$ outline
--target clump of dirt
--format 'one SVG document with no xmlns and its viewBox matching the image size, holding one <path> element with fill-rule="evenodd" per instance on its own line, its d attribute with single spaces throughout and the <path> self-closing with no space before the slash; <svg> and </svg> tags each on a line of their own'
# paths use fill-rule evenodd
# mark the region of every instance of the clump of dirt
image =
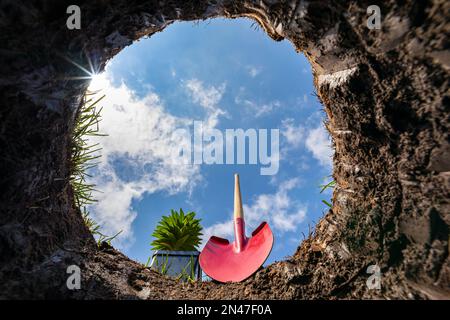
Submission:
<svg viewBox="0 0 450 320">
<path fill-rule="evenodd" d="M 372 3 L 364 1 L 256 1 L 244 0 L 192 1 L 176 0 L 155 2 L 134 0 L 102 1 L 78 1 L 83 13 L 82 30 L 68 30 L 65 26 L 67 1 L 28 1 L 6 0 L 0 3 L 0 35 L 4 50 L 0 50 L 0 150 L 0 261 L 0 298 L 156 299 L 181 298 L 217 299 L 404 298 L 450 298 L 449 230 L 450 220 L 450 159 L 449 84 L 448 1 L 382 1 L 381 29 L 368 29 L 366 8 Z M 255 19 L 274 40 L 286 39 L 307 56 L 312 65 L 317 93 L 328 116 L 327 126 L 335 146 L 333 207 L 316 226 L 314 234 L 304 241 L 290 259 L 271 264 L 240 284 L 196 283 L 181 283 L 148 270 L 105 244 L 99 250 L 84 224 L 80 212 L 75 206 L 69 182 L 69 144 L 75 116 L 89 80 L 72 81 L 68 79 L 84 75 L 68 59 L 88 68 L 90 61 L 102 71 L 107 60 L 133 41 L 160 31 L 174 21 L 220 17 L 249 17 Z M 83 273 L 81 290 L 69 290 L 66 285 L 68 265 L 77 264 Z M 381 273 L 381 290 L 370 289 L 366 284 L 368 266 L 379 266 Z"/>
</svg>

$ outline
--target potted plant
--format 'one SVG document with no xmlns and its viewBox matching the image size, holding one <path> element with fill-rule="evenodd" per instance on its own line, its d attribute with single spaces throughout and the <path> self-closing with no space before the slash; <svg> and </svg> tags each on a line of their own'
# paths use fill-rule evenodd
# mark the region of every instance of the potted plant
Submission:
<svg viewBox="0 0 450 320">
<path fill-rule="evenodd" d="M 158 272 L 186 280 L 201 280 L 201 270 L 198 259 L 199 255 L 198 246 L 201 242 L 202 228 L 200 224 L 201 219 L 196 219 L 194 211 L 185 214 L 181 208 L 179 212 L 172 210 L 170 216 L 163 216 L 152 235 L 156 239 L 150 243 L 154 252 L 151 258 L 151 262 L 150 267 Z"/>
</svg>

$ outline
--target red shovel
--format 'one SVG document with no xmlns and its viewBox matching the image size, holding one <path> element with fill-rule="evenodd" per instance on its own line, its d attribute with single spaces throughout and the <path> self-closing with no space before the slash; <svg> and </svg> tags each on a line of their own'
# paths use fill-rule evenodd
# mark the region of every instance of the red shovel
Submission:
<svg viewBox="0 0 450 320">
<path fill-rule="evenodd" d="M 270 254 L 274 240 L 272 232 L 269 226 L 266 222 L 262 222 L 259 227 L 254 230 L 251 237 L 247 238 L 245 234 L 245 226 L 238 175 L 236 173 L 235 178 L 234 211 L 234 226 L 235 240 L 232 244 L 226 239 L 221 238 L 214 236 L 211 237 L 200 254 L 199 259 L 200 265 L 203 271 L 210 277 L 221 282 L 239 282 L 247 278 L 257 271 Z"/>
</svg>

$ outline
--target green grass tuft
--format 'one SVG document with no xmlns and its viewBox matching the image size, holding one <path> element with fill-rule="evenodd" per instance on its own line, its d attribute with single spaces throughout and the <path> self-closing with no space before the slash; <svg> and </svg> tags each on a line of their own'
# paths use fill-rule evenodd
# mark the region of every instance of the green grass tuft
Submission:
<svg viewBox="0 0 450 320">
<path fill-rule="evenodd" d="M 98 107 L 99 102 L 105 97 L 104 95 L 99 98 L 95 98 L 97 94 L 96 92 L 87 92 L 83 98 L 83 104 L 78 113 L 75 121 L 75 125 L 72 137 L 70 149 L 71 156 L 70 159 L 70 182 L 73 191 L 75 204 L 81 211 L 84 222 L 92 234 L 97 237 L 97 244 L 99 245 L 103 242 L 111 243 L 122 231 L 120 231 L 113 236 L 104 235 L 101 231 L 101 226 L 94 221 L 90 216 L 87 207 L 97 201 L 93 196 L 93 191 L 99 191 L 95 189 L 95 185 L 87 182 L 87 178 L 91 177 L 88 173 L 90 169 L 94 168 L 99 162 L 95 161 L 101 157 L 99 144 L 90 144 L 89 137 L 96 136 L 107 136 L 104 134 L 100 133 L 99 126 L 102 108 Z"/>
<path fill-rule="evenodd" d="M 322 193 L 326 190 L 329 189 L 333 189 L 335 186 L 337 181 L 333 180 L 328 183 L 323 185 L 320 185 L 321 188 L 320 193 Z M 328 201 L 326 200 L 322 200 L 322 202 L 330 208 L 332 208 L 332 204 Z"/>
</svg>

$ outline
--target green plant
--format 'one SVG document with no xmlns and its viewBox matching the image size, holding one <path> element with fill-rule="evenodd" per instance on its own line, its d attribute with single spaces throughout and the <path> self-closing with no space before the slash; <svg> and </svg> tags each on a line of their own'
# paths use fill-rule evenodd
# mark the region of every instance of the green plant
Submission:
<svg viewBox="0 0 450 320">
<path fill-rule="evenodd" d="M 335 180 L 333 180 L 328 183 L 323 185 L 320 185 L 321 189 L 320 193 L 322 193 L 326 190 L 330 188 L 331 189 L 333 189 L 334 188 L 336 184 Z M 332 204 L 326 200 L 322 200 L 322 202 L 330 208 L 332 208 Z"/>
<path fill-rule="evenodd" d="M 75 120 L 75 124 L 70 147 L 70 176 L 69 180 L 72 187 L 75 204 L 81 211 L 84 222 L 92 234 L 97 237 L 97 244 L 99 245 L 103 242 L 111 243 L 122 231 L 120 231 L 113 236 L 104 235 L 101 231 L 101 226 L 96 223 L 90 216 L 87 206 L 96 202 L 92 194 L 96 185 L 87 182 L 87 177 L 91 177 L 88 172 L 99 163 L 94 161 L 101 157 L 99 144 L 89 144 L 89 137 L 96 136 L 106 136 L 99 132 L 99 123 L 101 120 L 101 112 L 102 108 L 98 109 L 97 105 L 104 97 L 104 95 L 99 98 L 95 98 L 97 92 L 87 92 L 83 98 L 83 102 Z"/>
<path fill-rule="evenodd" d="M 171 215 L 167 216 L 163 216 L 152 235 L 155 239 L 151 244 L 153 250 L 189 251 L 193 251 L 196 250 L 201 241 L 202 229 L 200 223 L 201 219 L 195 219 L 195 212 L 190 212 L 186 215 L 181 208 L 179 214 L 176 210 L 171 210 Z"/>
<path fill-rule="evenodd" d="M 98 143 L 94 144 L 89 144 L 89 137 L 94 136 L 105 136 L 99 132 L 99 123 L 101 119 L 100 113 L 102 109 L 97 109 L 97 105 L 104 97 L 104 95 L 94 101 L 93 95 L 96 93 L 87 93 L 83 98 L 83 103 L 76 117 L 74 129 L 72 137 L 70 153 L 70 181 L 74 194 L 75 203 L 80 209 L 97 201 L 91 196 L 96 185 L 87 183 L 88 171 L 97 165 L 96 159 L 102 156 L 97 153 L 101 150 Z"/>
<path fill-rule="evenodd" d="M 104 234 L 99 230 L 101 230 L 101 226 L 90 217 L 89 213 L 86 208 L 87 207 L 83 207 L 82 215 L 84 222 L 90 231 L 94 236 L 97 236 L 97 245 L 100 246 L 102 242 L 106 242 L 109 245 L 111 245 L 111 241 L 115 239 L 122 231 L 123 230 L 121 230 L 114 235 L 113 236 L 109 236 Z"/>
</svg>

